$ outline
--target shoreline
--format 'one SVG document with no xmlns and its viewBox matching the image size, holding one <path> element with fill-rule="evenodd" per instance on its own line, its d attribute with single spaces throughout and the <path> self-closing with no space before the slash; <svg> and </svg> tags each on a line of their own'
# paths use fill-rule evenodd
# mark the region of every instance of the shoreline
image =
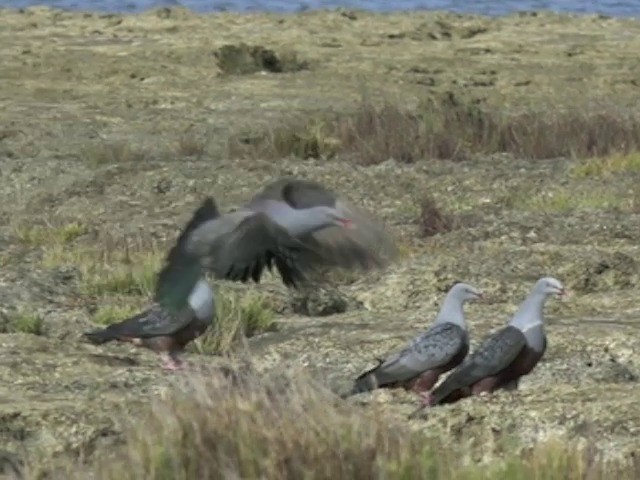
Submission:
<svg viewBox="0 0 640 480">
<path fill-rule="evenodd" d="M 203 10 L 181 5 L 154 6 L 143 9 L 118 10 L 112 9 L 103 10 L 97 9 L 84 9 L 80 7 L 69 8 L 45 5 L 35 5 L 26 7 L 0 6 L 0 11 L 28 11 L 47 10 L 74 13 L 100 15 L 144 15 L 151 14 L 159 10 L 183 10 L 190 14 L 206 16 L 227 14 L 256 16 L 265 15 L 273 15 L 294 16 L 317 13 L 324 14 L 348 12 L 375 15 L 429 14 L 438 15 L 452 15 L 484 18 L 488 20 L 527 16 L 550 16 L 554 15 L 572 17 L 595 17 L 605 19 L 640 20 L 640 9 L 637 13 L 629 14 L 621 14 L 605 13 L 598 11 L 587 11 L 556 9 L 511 10 L 493 13 L 484 13 L 480 11 L 457 9 L 408 8 L 404 9 L 372 9 L 343 6 L 322 8 L 312 8 L 293 10 L 273 9 L 257 10 L 219 10 L 211 9 Z"/>
</svg>

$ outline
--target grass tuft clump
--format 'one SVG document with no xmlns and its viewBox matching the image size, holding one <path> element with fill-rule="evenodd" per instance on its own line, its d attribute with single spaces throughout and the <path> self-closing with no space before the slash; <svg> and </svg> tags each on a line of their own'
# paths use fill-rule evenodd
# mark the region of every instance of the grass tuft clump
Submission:
<svg viewBox="0 0 640 480">
<path fill-rule="evenodd" d="M 93 165 L 105 165 L 127 163 L 135 163 L 144 161 L 148 155 L 140 148 L 132 146 L 129 142 L 123 141 L 115 141 L 111 142 L 105 141 L 101 141 L 86 146 L 81 153 L 82 159 Z"/>
<path fill-rule="evenodd" d="M 256 133 L 235 135 L 229 139 L 230 155 L 278 158 L 290 155 L 305 158 L 327 158 L 339 153 L 364 165 L 378 164 L 390 159 L 405 163 L 411 163 L 424 159 L 464 159 L 470 156 L 509 153 L 519 158 L 546 159 L 565 157 L 586 158 L 639 151 L 640 147 L 640 116 L 635 109 L 610 105 L 598 106 L 588 103 L 571 108 L 559 108 L 552 104 L 513 110 L 449 93 L 425 100 L 413 109 L 404 109 L 399 104 L 388 101 L 378 105 L 365 96 L 353 111 L 338 113 L 319 113 Z"/>
<path fill-rule="evenodd" d="M 627 173 L 640 172 L 640 153 L 634 153 L 625 155 L 616 154 L 603 158 L 594 158 L 585 160 L 573 166 L 571 170 L 572 176 L 580 178 L 589 177 L 604 177 L 620 173 Z"/>
<path fill-rule="evenodd" d="M 423 237 L 429 237 L 441 233 L 449 232 L 454 226 L 453 218 L 448 214 L 442 211 L 438 206 L 432 195 L 425 194 L 420 202 L 419 229 L 420 235 Z"/>
<path fill-rule="evenodd" d="M 34 335 L 43 335 L 44 331 L 44 320 L 42 316 L 36 312 L 21 310 L 15 311 L 17 312 L 0 317 L 0 331 L 3 333 L 22 333 Z"/>
<path fill-rule="evenodd" d="M 278 53 L 268 48 L 258 45 L 248 45 L 244 43 L 224 45 L 215 51 L 214 55 L 222 72 L 229 75 L 245 75 L 263 71 L 274 73 L 296 72 L 309 68 L 308 62 L 299 59 L 297 53 L 293 51 L 289 51 Z"/>
<path fill-rule="evenodd" d="M 175 149 L 178 156 L 185 157 L 193 157 L 200 159 L 205 154 L 208 143 L 207 137 L 199 135 L 194 132 L 192 126 L 180 134 L 176 143 Z"/>
<path fill-rule="evenodd" d="M 146 242 L 139 239 L 131 241 L 127 239 L 114 240 L 107 239 L 92 246 L 82 247 L 72 249 L 58 246 L 45 250 L 42 261 L 45 268 L 68 267 L 73 267 L 79 272 L 81 292 L 87 295 L 101 296 L 110 295 L 122 295 L 149 296 L 154 289 L 157 273 L 161 266 L 165 254 L 157 245 Z"/>
<path fill-rule="evenodd" d="M 304 479 L 364 480 L 375 479 L 460 480 L 519 479 L 574 480 L 635 479 L 640 470 L 633 462 L 605 462 L 597 451 L 557 440 L 541 444 L 522 454 L 512 441 L 513 451 L 487 465 L 474 464 L 467 448 L 442 444 L 437 436 L 428 437 L 423 430 L 412 429 L 373 407 L 364 410 L 341 400 L 317 382 L 295 372 L 285 374 L 249 372 L 245 373 L 228 372 L 187 379 L 162 398 L 153 401 L 148 411 L 129 429 L 124 445 L 98 459 L 94 468 L 98 479 L 116 479 L 266 478 L 275 480 Z"/>
<path fill-rule="evenodd" d="M 18 241 L 24 245 L 34 247 L 53 245 L 66 245 L 71 243 L 76 239 L 88 233 L 89 229 L 87 225 L 77 222 L 72 222 L 67 224 L 58 226 L 50 225 L 31 225 L 22 223 L 14 227 L 14 234 Z"/>
<path fill-rule="evenodd" d="M 234 292 L 226 291 L 217 291 L 216 296 L 216 320 L 214 326 L 206 333 L 194 342 L 195 352 L 209 354 L 223 354 L 229 352 L 241 340 L 263 332 L 272 331 L 277 328 L 274 311 L 264 296 L 260 294 L 250 294 L 242 296 Z"/>
</svg>

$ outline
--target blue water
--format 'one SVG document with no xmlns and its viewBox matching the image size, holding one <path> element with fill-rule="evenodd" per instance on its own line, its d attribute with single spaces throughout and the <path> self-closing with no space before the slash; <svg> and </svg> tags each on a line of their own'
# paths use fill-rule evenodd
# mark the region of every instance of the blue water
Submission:
<svg viewBox="0 0 640 480">
<path fill-rule="evenodd" d="M 591 1 L 561 0 L 540 1 L 530 0 L 371 0 L 0 0 L 0 6 L 21 8 L 38 5 L 45 5 L 58 8 L 100 11 L 105 12 L 137 12 L 164 6 L 183 6 L 197 12 L 228 11 L 246 12 L 253 11 L 291 12 L 320 9 L 330 9 L 339 7 L 377 11 L 410 10 L 444 10 L 462 13 L 478 13 L 488 15 L 501 15 L 517 11 L 544 10 L 552 10 L 560 12 L 586 13 L 632 17 L 640 16 L 640 0 L 595 0 Z"/>
</svg>

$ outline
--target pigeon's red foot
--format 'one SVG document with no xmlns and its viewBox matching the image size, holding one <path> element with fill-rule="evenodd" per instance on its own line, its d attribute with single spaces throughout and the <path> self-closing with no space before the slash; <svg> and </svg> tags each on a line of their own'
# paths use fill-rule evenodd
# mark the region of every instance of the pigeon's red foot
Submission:
<svg viewBox="0 0 640 480">
<path fill-rule="evenodd" d="M 423 406 L 428 407 L 434 406 L 433 405 L 433 398 L 430 392 L 420 392 L 418 395 L 420 399 Z"/>
<path fill-rule="evenodd" d="M 184 369 L 185 363 L 179 359 L 178 359 L 169 356 L 164 358 L 161 367 L 166 370 L 171 371 L 176 371 Z"/>
</svg>

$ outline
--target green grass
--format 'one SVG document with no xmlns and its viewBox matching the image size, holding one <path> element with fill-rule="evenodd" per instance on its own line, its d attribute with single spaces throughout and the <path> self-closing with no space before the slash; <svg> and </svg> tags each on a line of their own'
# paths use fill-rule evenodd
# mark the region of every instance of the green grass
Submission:
<svg viewBox="0 0 640 480">
<path fill-rule="evenodd" d="M 591 177 L 605 177 L 620 173 L 636 173 L 640 172 L 640 154 L 634 153 L 627 155 L 614 155 L 603 158 L 594 158 L 581 161 L 571 168 L 571 175 L 578 178 Z"/>
<path fill-rule="evenodd" d="M 40 314 L 34 312 L 22 310 L 18 310 L 18 311 L 8 315 L 7 322 L 3 329 L 7 333 L 23 333 L 35 335 L 42 335 L 44 332 L 44 320 Z"/>
<path fill-rule="evenodd" d="M 222 354 L 231 351 L 240 340 L 263 332 L 275 330 L 277 326 L 274 312 L 268 302 L 267 298 L 260 294 L 250 293 L 242 296 L 235 292 L 219 289 L 216 292 L 216 320 L 214 326 L 203 335 L 195 341 L 192 348 L 198 353 L 211 354 Z"/>
<path fill-rule="evenodd" d="M 67 245 L 71 243 L 76 239 L 86 234 L 89 230 L 87 226 L 78 222 L 74 222 L 59 226 L 50 226 L 20 224 L 14 227 L 14 235 L 21 244 L 32 247 L 47 246 L 54 246 Z"/>
<path fill-rule="evenodd" d="M 583 211 L 596 210 L 607 210 L 611 209 L 630 210 L 634 209 L 635 198 L 616 192 L 612 189 L 602 188 L 593 188 L 586 185 L 581 188 L 575 187 L 570 190 L 542 189 L 518 192 L 511 196 L 507 201 L 508 206 L 516 209 L 549 213 L 559 213 L 583 210 Z"/>
<path fill-rule="evenodd" d="M 80 273 L 80 289 L 83 294 L 96 296 L 113 295 L 127 295 L 148 296 L 154 289 L 157 273 L 161 266 L 165 254 L 154 246 L 135 246 L 131 248 L 124 246 L 66 248 L 62 246 L 55 246 L 45 250 L 42 261 L 44 268 L 53 268 L 61 266 L 74 266 Z"/>
</svg>

